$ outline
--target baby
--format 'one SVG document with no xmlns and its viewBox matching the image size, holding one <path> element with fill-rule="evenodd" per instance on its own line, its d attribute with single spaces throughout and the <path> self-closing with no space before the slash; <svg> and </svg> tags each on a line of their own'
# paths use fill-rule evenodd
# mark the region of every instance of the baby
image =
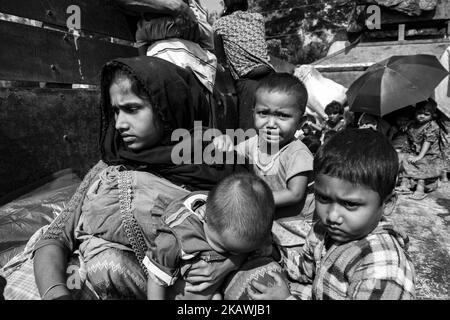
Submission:
<svg viewBox="0 0 450 320">
<path fill-rule="evenodd" d="M 163 222 L 154 241 L 154 245 L 147 253 L 144 262 L 149 274 L 148 283 L 148 299 L 171 299 L 175 298 L 192 299 L 210 299 L 217 296 L 216 292 L 221 280 L 204 292 L 197 294 L 185 291 L 185 282 L 182 277 L 196 261 L 201 260 L 209 262 L 222 261 L 233 255 L 244 255 L 261 248 L 266 244 L 270 246 L 271 237 L 270 233 L 274 214 L 274 202 L 270 189 L 264 181 L 253 175 L 247 174 L 234 174 L 224 179 L 211 190 L 209 195 L 205 192 L 196 192 L 175 201 L 168 206 L 163 216 Z"/>
</svg>

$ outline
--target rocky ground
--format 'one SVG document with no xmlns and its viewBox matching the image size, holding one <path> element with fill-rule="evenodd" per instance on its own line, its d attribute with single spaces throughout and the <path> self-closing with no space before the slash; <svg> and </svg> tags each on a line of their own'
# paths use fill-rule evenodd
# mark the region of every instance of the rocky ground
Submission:
<svg viewBox="0 0 450 320">
<path fill-rule="evenodd" d="M 399 195 L 397 208 L 390 218 L 397 223 L 399 227 L 407 233 L 410 239 L 410 243 L 409 252 L 415 266 L 416 276 L 416 291 L 418 299 L 450 299 L 450 186 L 450 182 L 441 183 L 437 190 L 431 193 L 424 200 L 413 200 L 408 198 L 408 195 Z"/>
</svg>

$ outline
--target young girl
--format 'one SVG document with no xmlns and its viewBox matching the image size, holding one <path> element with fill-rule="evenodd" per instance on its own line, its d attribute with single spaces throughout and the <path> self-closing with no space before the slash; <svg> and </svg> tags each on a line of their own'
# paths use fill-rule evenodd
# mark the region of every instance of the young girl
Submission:
<svg viewBox="0 0 450 320">
<path fill-rule="evenodd" d="M 409 197 L 418 200 L 425 198 L 425 180 L 439 177 L 444 166 L 442 155 L 439 146 L 440 129 L 436 121 L 436 103 L 431 99 L 416 104 L 415 121 L 408 127 L 407 132 L 408 139 L 406 144 L 402 149 L 401 159 L 403 175 L 401 185 L 396 191 L 407 193 L 412 186 L 411 182 L 416 180 L 417 184 L 414 194 Z"/>
</svg>

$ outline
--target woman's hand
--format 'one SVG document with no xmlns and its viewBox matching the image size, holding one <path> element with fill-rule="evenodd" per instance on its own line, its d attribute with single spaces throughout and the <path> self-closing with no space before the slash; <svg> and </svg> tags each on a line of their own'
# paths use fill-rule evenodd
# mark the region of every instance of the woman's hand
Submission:
<svg viewBox="0 0 450 320">
<path fill-rule="evenodd" d="M 234 150 L 234 145 L 232 139 L 227 135 L 222 135 L 215 138 L 214 139 L 212 143 L 213 143 L 216 151 L 225 152 L 230 152 Z"/>
<path fill-rule="evenodd" d="M 237 256 L 232 256 L 223 261 L 221 261 L 210 263 L 201 260 L 193 264 L 189 271 L 185 274 L 184 279 L 187 282 L 185 290 L 196 294 L 203 291 L 214 285 L 231 272 L 238 269 L 247 256 L 245 255 L 239 255 Z"/>
<path fill-rule="evenodd" d="M 252 300 L 283 300 L 287 298 L 291 295 L 287 284 L 280 274 L 275 272 L 271 271 L 269 273 L 274 279 L 276 283 L 272 286 L 267 286 L 257 282 L 252 281 L 251 286 L 247 290 L 249 295 Z"/>
</svg>

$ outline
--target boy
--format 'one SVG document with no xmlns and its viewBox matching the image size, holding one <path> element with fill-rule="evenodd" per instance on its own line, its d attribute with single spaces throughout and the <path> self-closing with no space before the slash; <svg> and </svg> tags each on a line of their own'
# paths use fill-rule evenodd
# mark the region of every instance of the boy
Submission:
<svg viewBox="0 0 450 320">
<path fill-rule="evenodd" d="M 303 283 L 312 284 L 312 299 L 415 299 L 415 279 L 413 266 L 406 252 L 408 238 L 394 228 L 383 216 L 388 214 L 393 210 L 395 203 L 392 199 L 398 171 L 398 156 L 388 140 L 380 133 L 370 129 L 348 129 L 338 133 L 319 149 L 314 160 L 316 212 L 319 220 L 310 231 L 303 252 L 289 256 L 283 263 L 291 279 Z M 295 294 L 291 295 L 287 283 L 275 274 L 276 285 L 270 288 L 254 282 L 248 293 L 252 299 L 278 299 L 295 298 Z"/>
<path fill-rule="evenodd" d="M 143 262 L 149 272 L 148 285 L 148 299 L 171 299 L 175 298 L 192 299 L 211 299 L 220 284 L 220 280 L 208 290 L 199 295 L 185 292 L 185 282 L 179 279 L 188 271 L 191 265 L 200 259 L 209 262 L 224 260 L 232 255 L 244 255 L 261 248 L 267 243 L 269 246 L 271 239 L 270 234 L 273 218 L 274 204 L 270 189 L 264 181 L 250 174 L 235 174 L 226 178 L 214 187 L 208 195 L 204 192 L 195 192 L 169 205 L 164 213 L 162 226 L 159 230 L 153 246 L 148 252 Z M 172 286 L 170 291 L 165 289 Z"/>
</svg>

